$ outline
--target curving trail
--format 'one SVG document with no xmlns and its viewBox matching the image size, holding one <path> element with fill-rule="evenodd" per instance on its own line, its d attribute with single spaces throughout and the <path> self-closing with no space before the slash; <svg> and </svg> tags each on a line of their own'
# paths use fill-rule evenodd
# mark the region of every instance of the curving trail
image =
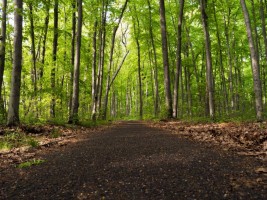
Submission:
<svg viewBox="0 0 267 200">
<path fill-rule="evenodd" d="M 45 155 L 45 163 L 25 169 L 13 169 L 9 179 L 2 180 L 0 175 L 0 199 L 82 199 L 154 199 L 261 199 L 267 199 L 267 184 L 265 175 L 255 173 L 255 168 L 262 167 L 267 164 L 253 158 L 237 155 L 232 152 L 221 150 L 217 147 L 213 147 L 209 145 L 182 138 L 167 131 L 149 127 L 144 123 L 135 121 L 121 123 L 108 130 L 102 132 L 89 135 L 84 141 L 69 145 L 55 152 Z"/>
</svg>

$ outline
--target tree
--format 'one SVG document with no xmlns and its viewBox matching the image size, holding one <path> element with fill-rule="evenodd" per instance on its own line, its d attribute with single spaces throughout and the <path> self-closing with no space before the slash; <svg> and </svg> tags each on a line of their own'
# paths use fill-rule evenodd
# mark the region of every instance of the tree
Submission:
<svg viewBox="0 0 267 200">
<path fill-rule="evenodd" d="M 75 53 L 74 70 L 73 74 L 74 74 L 72 101 L 71 112 L 69 118 L 69 123 L 76 123 L 78 122 L 78 118 L 79 98 L 79 87 L 80 67 L 80 53 L 81 45 L 82 25 L 82 0 L 77 0 L 78 10 L 78 21 L 76 39 L 76 49 Z"/>
<path fill-rule="evenodd" d="M 6 31 L 7 7 L 7 0 L 2 0 L 2 20 L 1 24 L 0 47 L 0 110 L 1 114 L 5 115 L 4 112 L 5 112 L 4 110 L 2 96 L 2 90 L 3 80 L 5 64 L 6 45 Z"/>
<path fill-rule="evenodd" d="M 152 48 L 154 61 L 154 67 L 153 71 L 154 71 L 155 93 L 154 111 L 155 118 L 156 116 L 157 118 L 159 111 L 159 91 L 158 74 L 158 62 L 156 48 L 153 30 L 152 20 L 152 15 L 151 0 L 147 0 L 148 5 L 149 9 L 149 33 L 151 41 Z"/>
<path fill-rule="evenodd" d="M 264 120 L 263 119 L 262 110 L 263 112 L 262 99 L 262 93 L 260 75 L 260 70 L 258 60 L 257 53 L 254 42 L 253 37 L 250 19 L 248 12 L 248 11 L 245 0 L 240 0 L 244 17 L 249 45 L 250 51 L 252 68 L 253 76 L 254 89 L 255 97 L 255 104 L 257 120 L 260 121 Z"/>
<path fill-rule="evenodd" d="M 176 65 L 175 77 L 174 88 L 173 106 L 173 117 L 176 118 L 177 116 L 178 98 L 179 82 L 179 78 L 181 74 L 181 59 L 182 35 L 182 28 L 183 16 L 184 4 L 184 0 L 180 0 L 179 2 L 180 7 L 178 23 L 177 36 L 177 45 L 176 60 L 177 58 Z"/>
<path fill-rule="evenodd" d="M 98 43 L 99 41 L 98 71 L 97 68 L 97 55 L 96 48 L 94 48 L 94 56 L 93 60 L 96 61 L 93 63 L 92 74 L 92 81 L 94 85 L 92 85 L 93 89 L 93 96 L 92 101 L 93 99 L 92 106 L 92 120 L 95 121 L 99 112 L 101 107 L 102 91 L 103 83 L 105 54 L 106 36 L 106 21 L 107 17 L 108 1 L 103 0 L 102 2 L 101 15 L 101 21 L 99 31 L 98 39 L 99 39 Z M 96 39 L 97 35 L 97 30 L 95 30 L 93 46 L 96 47 L 97 43 Z M 95 29 L 97 29 L 97 25 L 99 24 L 96 19 L 95 25 Z"/>
<path fill-rule="evenodd" d="M 55 0 L 54 7 L 54 28 L 53 33 L 54 31 L 53 40 L 53 50 L 52 54 L 53 62 L 53 66 L 51 70 L 51 84 L 52 96 L 50 106 L 50 116 L 51 118 L 55 118 L 56 114 L 55 112 L 56 100 L 55 98 L 56 94 L 56 64 L 57 58 L 58 40 L 58 0 Z"/>
<path fill-rule="evenodd" d="M 200 0 L 201 17 L 202 17 L 203 30 L 205 39 L 205 43 L 206 59 L 206 77 L 208 97 L 209 113 L 211 119 L 214 119 L 215 116 L 213 115 L 215 114 L 214 109 L 214 89 L 213 80 L 212 63 L 211 50 L 210 37 L 208 23 L 208 17 L 205 10 L 206 6 L 207 6 L 206 1 L 207 0 Z"/>
<path fill-rule="evenodd" d="M 107 113 L 108 99 L 110 89 L 111 85 L 112 84 L 114 80 L 110 81 L 111 75 L 110 77 L 111 69 L 111 68 L 113 64 L 113 60 L 114 48 L 116 36 L 117 31 L 123 17 L 123 15 L 125 11 L 127 6 L 128 0 L 126 0 L 123 6 L 117 23 L 113 29 L 112 39 L 111 46 L 109 61 L 108 73 L 107 74 L 106 91 L 104 99 L 103 108 L 102 119 L 105 120 L 106 118 Z M 117 71 L 117 73 L 119 72 L 120 68 L 122 65 L 125 59 L 123 59 L 123 61 L 121 65 L 119 67 Z M 129 51 L 127 51 L 126 56 L 128 55 Z M 116 76 L 113 76 L 115 80 Z"/>
<path fill-rule="evenodd" d="M 19 118 L 19 113 L 20 93 L 21 81 L 22 59 L 22 25 L 23 19 L 22 15 L 23 7 L 23 1 L 21 0 L 14 0 L 14 5 L 15 9 L 14 14 L 14 44 L 13 63 L 12 70 L 11 89 L 10 94 L 9 105 L 7 123 L 10 126 L 14 125 L 18 125 L 20 121 Z"/>
<path fill-rule="evenodd" d="M 71 68 L 70 81 L 70 85 L 72 86 L 73 84 L 73 75 L 75 59 L 75 41 L 76 25 L 76 0 L 72 0 L 72 9 L 73 7 L 72 16 L 72 32 L 71 49 Z M 71 115 L 72 109 L 72 101 L 73 87 L 71 87 L 70 86 L 70 91 L 69 108 L 69 115 Z"/>
<path fill-rule="evenodd" d="M 166 21 L 165 12 L 165 7 L 164 0 L 160 0 L 160 25 L 161 29 L 162 45 L 163 64 L 164 68 L 164 79 L 165 97 L 165 101 L 167 112 L 167 116 L 168 118 L 172 118 L 172 99 L 170 83 L 169 66 L 168 50 L 167 31 Z"/>
<path fill-rule="evenodd" d="M 138 81 L 137 86 L 138 84 L 139 98 L 139 119 L 142 119 L 143 117 L 143 92 L 142 85 L 141 68 L 141 51 L 139 39 L 140 37 L 140 22 L 137 13 L 136 5 L 134 5 L 134 11 L 135 15 L 133 18 L 133 23 L 134 35 L 134 39 L 136 44 L 137 50 L 137 63 L 138 77 Z"/>
</svg>

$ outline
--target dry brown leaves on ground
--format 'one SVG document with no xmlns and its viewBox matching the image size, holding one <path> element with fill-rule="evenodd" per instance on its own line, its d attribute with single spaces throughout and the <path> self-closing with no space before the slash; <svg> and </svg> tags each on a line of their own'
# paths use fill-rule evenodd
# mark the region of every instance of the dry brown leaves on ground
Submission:
<svg viewBox="0 0 267 200">
<path fill-rule="evenodd" d="M 204 141 L 222 145 L 224 149 L 234 149 L 238 150 L 240 154 L 255 156 L 264 160 L 267 160 L 267 122 L 259 123 L 224 123 L 194 123 L 174 121 L 165 121 L 163 122 L 157 122 L 152 124 L 152 126 L 159 128 L 167 129 L 172 131 L 173 133 L 200 141 Z"/>
</svg>

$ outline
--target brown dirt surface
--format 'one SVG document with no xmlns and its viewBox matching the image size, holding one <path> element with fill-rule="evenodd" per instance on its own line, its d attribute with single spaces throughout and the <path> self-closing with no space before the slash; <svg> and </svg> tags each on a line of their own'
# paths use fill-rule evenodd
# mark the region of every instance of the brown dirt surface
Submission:
<svg viewBox="0 0 267 200">
<path fill-rule="evenodd" d="M 266 160 L 238 154 L 234 151 L 226 150 L 206 142 L 202 142 L 173 133 L 166 129 L 151 127 L 151 124 L 134 121 L 122 122 L 112 127 L 82 135 L 82 139 L 78 139 L 74 142 L 48 150 L 36 151 L 34 156 L 46 161 L 42 164 L 21 169 L 14 167 L 3 168 L 0 172 L 0 199 L 102 199 L 200 199 L 267 199 L 267 189 Z"/>
</svg>

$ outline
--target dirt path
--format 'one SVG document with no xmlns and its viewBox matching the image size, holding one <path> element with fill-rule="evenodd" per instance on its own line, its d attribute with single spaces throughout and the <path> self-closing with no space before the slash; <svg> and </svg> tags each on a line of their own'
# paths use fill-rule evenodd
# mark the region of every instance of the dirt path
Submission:
<svg viewBox="0 0 267 200">
<path fill-rule="evenodd" d="M 117 199 L 201 199 L 267 199 L 267 176 L 254 171 L 261 167 L 266 167 L 266 163 L 252 158 L 238 155 L 227 151 L 223 151 L 216 147 L 182 138 L 167 131 L 151 128 L 139 122 L 124 122 L 109 130 L 90 135 L 84 141 L 69 145 L 62 149 L 44 156 L 46 162 L 40 165 L 22 169 L 17 169 L 1 172 L 0 177 L 0 199 Z"/>
</svg>

